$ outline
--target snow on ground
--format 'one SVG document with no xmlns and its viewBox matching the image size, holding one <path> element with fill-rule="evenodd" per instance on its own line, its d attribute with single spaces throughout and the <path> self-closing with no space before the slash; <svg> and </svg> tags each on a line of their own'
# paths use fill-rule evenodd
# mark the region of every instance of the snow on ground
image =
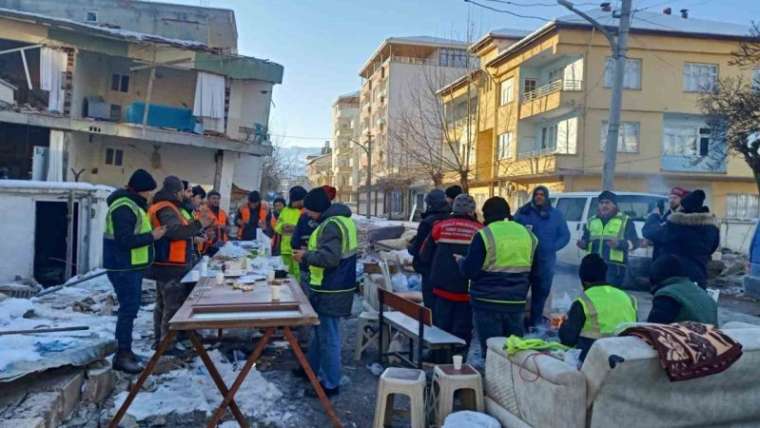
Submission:
<svg viewBox="0 0 760 428">
<path fill-rule="evenodd" d="M 360 228 L 375 228 L 393 226 L 404 226 L 416 228 L 418 223 L 405 221 L 393 220 L 389 220 L 385 218 L 377 217 L 372 217 L 368 219 L 366 216 L 358 215 L 353 215 L 352 218 L 356 224 Z"/>
<path fill-rule="evenodd" d="M 139 422 L 154 416 L 173 414 L 189 414 L 195 411 L 203 411 L 209 417 L 221 401 L 221 396 L 203 364 L 199 358 L 195 358 L 188 368 L 175 370 L 154 378 L 158 385 L 157 389 L 152 392 L 144 391 L 137 395 L 128 412 Z M 290 412 L 283 412 L 277 401 L 283 397 L 282 392 L 273 384 L 268 381 L 254 368 L 245 380 L 235 398 L 238 405 L 246 416 L 257 421 L 288 427 L 293 416 Z M 230 363 L 217 349 L 208 353 L 227 385 L 231 385 L 237 376 L 243 362 Z M 126 398 L 128 392 L 124 391 L 115 397 L 114 412 L 119 408 Z"/>
</svg>

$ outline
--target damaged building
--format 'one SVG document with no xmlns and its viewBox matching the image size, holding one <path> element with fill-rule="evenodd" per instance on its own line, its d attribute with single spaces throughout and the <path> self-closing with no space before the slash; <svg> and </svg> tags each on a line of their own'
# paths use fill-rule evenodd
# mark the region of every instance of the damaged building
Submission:
<svg viewBox="0 0 760 428">
<path fill-rule="evenodd" d="M 267 131 L 273 86 L 282 81 L 283 67 L 273 62 L 237 54 L 237 34 L 234 13 L 228 10 L 134 1 L 96 0 L 61 1 L 0 1 L 0 178 L 53 181 L 77 181 L 121 187 L 135 168 L 145 168 L 159 180 L 168 175 L 177 175 L 188 181 L 221 191 L 223 207 L 227 208 L 233 187 L 249 191 L 260 186 L 262 158 L 272 152 Z"/>
</svg>

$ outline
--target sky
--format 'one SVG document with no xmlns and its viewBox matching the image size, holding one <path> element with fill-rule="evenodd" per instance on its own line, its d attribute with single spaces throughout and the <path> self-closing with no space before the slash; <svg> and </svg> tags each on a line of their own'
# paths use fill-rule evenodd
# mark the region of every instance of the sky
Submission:
<svg viewBox="0 0 760 428">
<path fill-rule="evenodd" d="M 161 1 L 198 6 L 229 8 L 235 11 L 239 36 L 238 49 L 240 54 L 271 60 L 284 66 L 283 83 L 274 89 L 270 129 L 274 140 L 286 146 L 320 146 L 331 136 L 331 106 L 338 96 L 358 90 L 362 84 L 357 72 L 386 37 L 424 35 L 465 40 L 476 40 L 490 30 L 507 27 L 533 30 L 542 25 L 544 20 L 517 17 L 506 13 L 492 11 L 461 0 L 163 0 Z M 670 6 L 676 15 L 681 8 L 688 8 L 690 17 L 746 24 L 753 18 L 760 21 L 760 0 L 633 0 L 633 8 L 656 12 Z M 562 6 L 552 6 L 556 0 L 473 0 L 480 4 L 524 15 L 552 18 L 568 14 Z M 595 7 L 602 1 L 575 0 L 575 4 L 589 8 Z"/>
</svg>

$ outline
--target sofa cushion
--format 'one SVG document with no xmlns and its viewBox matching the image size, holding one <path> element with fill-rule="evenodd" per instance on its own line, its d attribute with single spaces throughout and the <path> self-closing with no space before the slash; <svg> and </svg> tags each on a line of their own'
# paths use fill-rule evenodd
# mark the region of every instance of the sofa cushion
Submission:
<svg viewBox="0 0 760 428">
<path fill-rule="evenodd" d="M 760 329 L 743 328 L 723 331 L 743 346 L 743 356 L 724 372 L 701 378 L 678 382 L 670 382 L 659 361 L 656 351 L 642 340 L 634 337 L 617 337 L 598 340 L 592 347 L 581 369 L 588 382 L 588 405 L 592 407 L 590 411 L 590 427 L 626 426 L 669 427 L 702 426 L 757 426 L 760 414 L 760 369 Z"/>
<path fill-rule="evenodd" d="M 508 357 L 504 349 L 505 337 L 489 338 L 486 360 L 485 392 L 487 397 L 529 425 L 536 427 L 583 427 L 585 423 L 586 382 L 582 372 L 553 357 L 533 351 L 524 351 Z"/>
</svg>

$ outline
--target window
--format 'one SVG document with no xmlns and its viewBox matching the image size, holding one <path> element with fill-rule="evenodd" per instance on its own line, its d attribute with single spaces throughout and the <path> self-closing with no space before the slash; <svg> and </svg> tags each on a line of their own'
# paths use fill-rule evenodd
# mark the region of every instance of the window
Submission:
<svg viewBox="0 0 760 428">
<path fill-rule="evenodd" d="M 624 67 L 623 88 L 626 89 L 641 89 L 641 59 L 636 59 L 626 58 Z M 608 56 L 605 68 L 604 79 L 604 87 L 609 88 L 613 87 L 614 67 L 614 62 L 612 58 Z"/>
<path fill-rule="evenodd" d="M 514 101 L 513 87 L 514 85 L 514 79 L 511 78 L 501 83 L 501 90 L 500 105 L 505 105 L 513 101 Z"/>
<path fill-rule="evenodd" d="M 640 131 L 640 126 L 639 122 L 623 122 L 620 126 L 618 135 L 617 150 L 618 153 L 636 153 L 639 151 Z M 600 140 L 600 150 L 604 152 L 605 145 L 607 140 L 608 126 L 608 121 L 602 121 Z"/>
<path fill-rule="evenodd" d="M 581 222 L 587 199 L 585 198 L 559 198 L 556 207 L 563 215 L 566 221 L 570 221 L 577 222 Z"/>
<path fill-rule="evenodd" d="M 577 149 L 577 117 L 572 117 L 541 128 L 540 138 L 539 142 L 541 152 L 549 152 L 561 154 L 575 154 Z"/>
<path fill-rule="evenodd" d="M 126 93 L 129 92 L 129 76 L 115 73 L 112 75 L 111 90 L 114 91 L 122 92 Z"/>
<path fill-rule="evenodd" d="M 97 13 L 93 11 L 88 11 L 86 14 L 86 21 L 89 22 L 97 22 Z"/>
<path fill-rule="evenodd" d="M 714 90 L 718 74 L 718 66 L 715 64 L 705 64 L 685 63 L 683 70 L 683 90 L 687 92 L 709 92 Z"/>
<path fill-rule="evenodd" d="M 562 71 L 562 75 L 563 83 L 562 90 L 569 91 L 577 91 L 582 90 L 583 74 L 583 58 L 580 58 L 565 66 Z"/>
<path fill-rule="evenodd" d="M 758 218 L 760 214 L 758 209 L 759 205 L 759 196 L 754 194 L 727 194 L 726 198 L 726 218 L 750 220 Z"/>
<path fill-rule="evenodd" d="M 105 155 L 105 165 L 122 166 L 123 164 L 123 150 L 117 149 L 107 148 Z"/>
<path fill-rule="evenodd" d="M 466 50 L 458 49 L 439 49 L 439 65 L 446 67 L 467 67 L 468 65 L 469 56 Z"/>
<path fill-rule="evenodd" d="M 708 127 L 697 127 L 682 125 L 666 125 L 664 131 L 664 145 L 663 149 L 665 155 L 692 157 L 705 157 L 709 155 L 712 141 L 712 129 Z"/>
<path fill-rule="evenodd" d="M 506 159 L 511 157 L 512 149 L 511 151 L 512 137 L 512 132 L 508 132 L 499 135 L 498 140 L 497 153 L 498 159 Z"/>
<path fill-rule="evenodd" d="M 529 93 L 536 90 L 537 84 L 537 80 L 535 79 L 530 78 L 528 79 L 524 79 L 523 90 L 523 94 Z"/>
</svg>

